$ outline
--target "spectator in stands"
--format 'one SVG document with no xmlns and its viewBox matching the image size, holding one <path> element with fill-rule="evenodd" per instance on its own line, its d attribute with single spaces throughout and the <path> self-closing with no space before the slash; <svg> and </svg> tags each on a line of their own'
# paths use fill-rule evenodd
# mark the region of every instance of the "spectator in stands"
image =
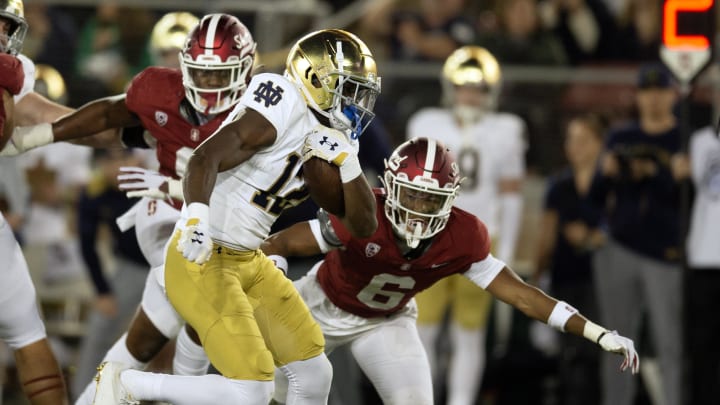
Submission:
<svg viewBox="0 0 720 405">
<path fill-rule="evenodd" d="M 679 223 L 680 183 L 689 176 L 689 162 L 681 150 L 681 136 L 673 109 L 678 97 L 671 74 L 659 63 L 642 65 L 639 72 L 636 99 L 639 116 L 637 121 L 609 133 L 599 172 L 609 234 L 608 242 L 594 254 L 594 275 L 601 319 L 612 320 L 618 329 L 628 332 L 630 339 L 639 340 L 643 314 L 647 310 L 649 333 L 658 355 L 666 405 L 681 405 L 682 343 L 682 282 Z M 617 375 L 612 359 L 603 356 L 601 370 L 604 391 L 603 405 L 628 405 L 633 403 L 636 380 Z"/>
<path fill-rule="evenodd" d="M 646 62 L 658 60 L 661 40 L 662 2 L 654 0 L 626 0 L 624 7 L 618 23 L 619 29 L 618 38 L 622 40 L 615 42 L 617 59 L 625 61 L 641 61 Z"/>
<path fill-rule="evenodd" d="M 715 348 L 717 337 L 720 333 L 720 319 L 717 315 L 720 308 L 720 250 L 717 245 L 720 240 L 720 183 L 720 141 L 717 135 L 717 128 L 706 127 L 692 135 L 689 146 L 692 178 L 696 192 L 694 203 L 692 209 L 686 252 L 688 265 L 691 269 L 687 313 L 689 317 L 685 324 L 688 330 L 691 366 L 690 373 L 690 397 L 688 403 L 695 405 L 705 405 L 716 404 L 720 395 L 720 353 Z"/>
<path fill-rule="evenodd" d="M 74 19 L 59 7 L 46 5 L 43 1 L 34 1 L 25 3 L 25 17 L 29 25 L 29 29 L 23 45 L 23 53 L 36 63 L 49 65 L 58 70 L 63 77 L 71 77 L 74 72 L 74 60 L 78 38 L 78 31 Z"/>
<path fill-rule="evenodd" d="M 148 264 L 139 248 L 135 232 L 122 232 L 114 221 L 126 212 L 135 204 L 136 200 L 127 198 L 124 192 L 118 189 L 117 175 L 121 166 L 138 166 L 141 160 L 128 149 L 96 149 L 94 154 L 97 170 L 86 188 L 82 192 L 77 209 L 78 230 L 83 259 L 92 279 L 96 294 L 93 309 L 89 316 L 86 333 L 81 345 L 77 370 L 72 386 L 73 398 L 77 398 L 94 375 L 96 366 L 101 362 L 105 353 L 126 329 L 141 299 L 148 271 Z M 109 230 L 114 270 L 111 280 L 98 251 L 98 241 L 103 226 Z"/>
<path fill-rule="evenodd" d="M 470 44 L 475 40 L 476 34 L 474 22 L 465 15 L 465 0 L 419 0 L 420 8 L 406 7 L 397 4 L 402 1 L 392 0 L 376 0 L 369 6 L 367 14 L 362 25 L 365 29 L 390 41 L 390 54 L 393 59 L 400 60 L 442 61 L 460 46 Z"/>
<path fill-rule="evenodd" d="M 479 36 L 478 44 L 486 48 L 497 57 L 501 63 L 507 64 L 561 65 L 567 63 L 567 57 L 559 40 L 550 32 L 545 31 L 541 25 L 536 0 L 505 0 L 496 2 L 496 13 L 498 21 L 499 30 L 495 32 L 490 32 Z"/>
<path fill-rule="evenodd" d="M 592 199 L 591 189 L 593 184 L 597 162 L 603 145 L 604 123 L 597 115 L 588 114 L 575 117 L 568 123 L 564 143 L 565 153 L 569 166 L 549 180 L 545 198 L 541 227 L 544 237 L 539 238 L 540 243 L 534 277 L 536 284 L 548 270 L 552 295 L 572 303 L 578 310 L 591 316 L 597 316 L 596 302 L 592 278 L 592 252 L 604 243 L 606 237 L 599 227 L 602 216 L 602 205 Z M 599 403 L 599 356 L 594 346 L 561 333 L 563 351 L 560 356 L 560 403 L 567 405 L 593 405 Z"/>
<path fill-rule="evenodd" d="M 617 31 L 615 20 L 602 0 L 545 0 L 540 3 L 540 13 L 545 27 L 553 32 L 560 40 L 571 64 L 580 64 L 588 62 L 595 62 L 608 59 L 614 54 L 617 43 L 616 39 Z"/>
<path fill-rule="evenodd" d="M 152 63 L 146 44 L 154 22 L 154 18 L 148 9 L 139 8 L 121 7 L 117 0 L 111 0 L 99 4 L 95 15 L 83 27 L 80 35 L 76 59 L 76 65 L 77 71 L 80 76 L 93 78 L 103 83 L 110 94 L 123 92 L 126 83 L 138 72 Z"/>
</svg>

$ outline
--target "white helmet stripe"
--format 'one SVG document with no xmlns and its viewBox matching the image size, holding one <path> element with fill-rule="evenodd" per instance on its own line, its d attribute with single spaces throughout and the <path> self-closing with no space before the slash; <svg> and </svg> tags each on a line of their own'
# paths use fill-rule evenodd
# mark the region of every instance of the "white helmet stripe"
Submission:
<svg viewBox="0 0 720 405">
<path fill-rule="evenodd" d="M 221 14 L 214 14 L 210 19 L 204 47 L 205 49 L 204 53 L 207 55 L 213 55 L 214 42 L 215 36 L 218 26 L 219 21 L 222 16 Z"/>
<path fill-rule="evenodd" d="M 429 138 L 427 138 L 428 142 L 427 141 L 427 146 L 428 150 L 427 151 L 423 174 L 423 177 L 432 177 L 432 174 L 434 167 L 436 151 L 436 140 Z"/>
</svg>

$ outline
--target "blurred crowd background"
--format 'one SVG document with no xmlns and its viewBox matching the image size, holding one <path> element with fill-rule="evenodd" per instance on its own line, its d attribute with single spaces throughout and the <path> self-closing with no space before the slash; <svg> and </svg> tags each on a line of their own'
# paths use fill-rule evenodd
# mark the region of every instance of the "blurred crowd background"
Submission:
<svg viewBox="0 0 720 405">
<path fill-rule="evenodd" d="M 378 141 L 360 145 L 385 152 L 404 141 L 407 120 L 421 108 L 440 105 L 442 94 L 440 71 L 444 60 L 458 46 L 471 44 L 485 47 L 500 61 L 503 77 L 498 110 L 518 114 L 526 123 L 526 176 L 523 186 L 524 210 L 516 257 L 505 259 L 522 275 L 532 279 L 538 269 L 538 250 L 543 234 L 541 223 L 547 179 L 568 165 L 564 144 L 571 120 L 589 114 L 602 118 L 592 128 L 600 135 L 637 117 L 636 92 L 638 66 L 660 60 L 662 0 L 234 0 L 23 0 L 29 29 L 22 51 L 38 65 L 37 91 L 75 108 L 97 98 L 121 93 L 134 75 L 149 65 L 176 63 L 177 53 L 164 54 L 154 49 L 150 34 L 159 18 L 169 11 L 187 11 L 197 15 L 220 11 L 237 15 L 251 30 L 258 44 L 259 61 L 267 71 L 282 72 L 288 45 L 312 29 L 342 27 L 358 34 L 374 52 L 382 80 L 382 92 L 375 107 Z M 96 291 L 87 274 L 88 252 L 82 252 L 83 238 L 97 242 L 97 257 L 109 278 L 121 265 L 111 247 L 113 221 L 98 221 L 97 228 L 81 229 L 78 219 L 90 208 L 81 204 L 97 193 L 98 183 L 111 183 L 120 165 L 141 164 L 146 156 L 139 154 L 116 156 L 73 145 L 60 144 L 42 148 L 19 157 L 0 161 L 4 169 L 0 193 L 3 211 L 21 240 L 38 292 L 49 331 L 71 387 L 90 312 L 96 311 L 111 319 L 117 312 L 116 303 Z M 497 305 L 488 330 L 488 366 L 478 404 L 560 404 L 562 380 L 557 367 L 564 353 L 553 331 Z M 690 114 L 683 116 L 684 136 L 714 123 L 716 106 L 720 100 L 720 68 L 714 63 L 701 74 L 687 97 Z M 334 355 L 336 377 L 347 382 L 333 394 L 333 404 L 371 404 L 360 372 L 340 352 Z M 636 403 L 663 405 L 658 367 L 648 360 Z M 17 394 L 11 361 L 6 349 L 0 349 L 0 379 L 6 404 L 23 403 Z M 651 338 L 637 342 L 643 361 L 655 356 Z M 382 168 L 382 161 L 368 166 L 370 179 Z M 300 261 L 290 274 L 299 276 L 305 264 Z M 676 366 L 689 375 L 687 363 Z M 507 357 L 508 351 L 523 355 Z M 443 134 L 427 134 L 441 139 Z"/>
</svg>

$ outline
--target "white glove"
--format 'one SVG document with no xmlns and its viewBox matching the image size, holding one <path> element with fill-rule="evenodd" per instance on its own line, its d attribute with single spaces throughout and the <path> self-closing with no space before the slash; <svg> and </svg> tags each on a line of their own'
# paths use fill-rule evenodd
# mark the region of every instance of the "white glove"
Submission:
<svg viewBox="0 0 720 405">
<path fill-rule="evenodd" d="M 52 124 L 48 123 L 42 123 L 37 125 L 22 127 L 15 127 L 12 135 L 3 149 L 0 153 L 0 156 L 15 156 L 34 148 L 52 143 L 55 139 L 52 130 Z"/>
<path fill-rule="evenodd" d="M 357 149 L 347 139 L 343 133 L 334 129 L 319 125 L 312 130 L 306 137 L 303 152 L 303 161 L 307 161 L 312 158 L 316 157 L 338 166 L 340 170 L 340 175 L 343 183 L 347 183 L 363 173 L 357 157 Z"/>
<path fill-rule="evenodd" d="M 117 177 L 120 183 L 119 186 L 120 190 L 127 190 L 126 196 L 130 198 L 137 197 L 147 197 L 157 199 L 164 199 L 171 197 L 179 200 L 183 200 L 182 187 L 182 182 L 163 175 L 157 172 L 139 167 L 120 167 L 121 174 Z M 168 192 L 164 192 L 160 187 L 167 183 Z"/>
<path fill-rule="evenodd" d="M 639 370 L 640 362 L 638 354 L 634 347 L 634 342 L 630 339 L 622 336 L 617 333 L 617 331 L 607 331 L 601 335 L 597 342 L 606 351 L 624 355 L 624 360 L 621 366 L 621 371 L 627 370 L 628 366 L 631 370 L 632 374 L 636 374 Z"/>
<path fill-rule="evenodd" d="M 182 232 L 177 245 L 177 249 L 186 259 L 199 265 L 204 264 L 211 256 L 213 249 L 213 244 L 209 230 L 209 208 L 206 204 L 198 203 L 191 203 L 187 208 L 188 220 L 184 223 L 178 225 Z"/>
</svg>

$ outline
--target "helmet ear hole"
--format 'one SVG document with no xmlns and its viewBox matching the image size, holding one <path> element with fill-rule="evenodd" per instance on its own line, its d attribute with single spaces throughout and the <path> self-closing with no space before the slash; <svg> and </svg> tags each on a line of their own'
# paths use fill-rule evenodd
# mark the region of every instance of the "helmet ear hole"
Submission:
<svg viewBox="0 0 720 405">
<path fill-rule="evenodd" d="M 322 86 L 321 82 L 316 74 L 313 74 L 311 77 L 310 81 L 312 85 L 316 88 L 322 88 Z"/>
</svg>

